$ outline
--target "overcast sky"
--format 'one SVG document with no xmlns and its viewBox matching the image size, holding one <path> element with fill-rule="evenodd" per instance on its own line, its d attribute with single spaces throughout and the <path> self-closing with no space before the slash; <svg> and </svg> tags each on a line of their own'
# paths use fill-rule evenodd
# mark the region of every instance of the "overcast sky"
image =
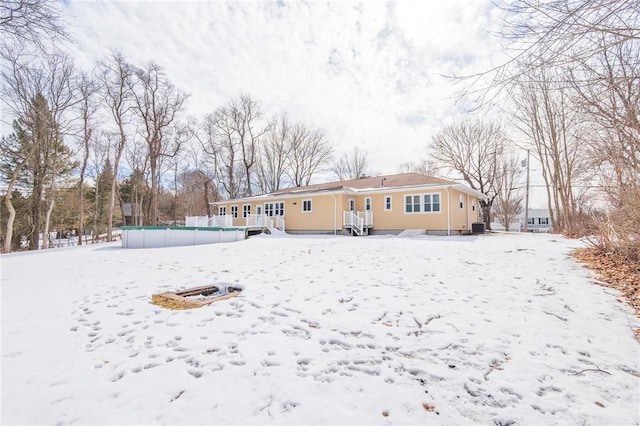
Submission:
<svg viewBox="0 0 640 426">
<path fill-rule="evenodd" d="M 118 49 L 133 63 L 140 65 L 152 60 L 164 67 L 173 84 L 192 94 L 187 105 L 188 113 L 199 118 L 221 106 L 240 93 L 247 93 L 259 101 L 267 114 L 274 115 L 286 112 L 293 118 L 322 129 L 339 153 L 358 145 L 368 152 L 372 174 L 396 173 L 401 163 L 423 159 L 432 134 L 466 109 L 455 101 L 455 89 L 444 75 L 467 74 L 486 69 L 496 60 L 499 49 L 491 34 L 498 13 L 490 0 L 388 1 L 368 0 L 364 1 L 313 1 L 301 2 L 279 1 L 220 1 L 172 2 L 144 1 L 125 2 L 67 1 L 64 16 L 77 42 L 74 55 L 81 67 L 89 67 L 112 49 Z"/>
</svg>

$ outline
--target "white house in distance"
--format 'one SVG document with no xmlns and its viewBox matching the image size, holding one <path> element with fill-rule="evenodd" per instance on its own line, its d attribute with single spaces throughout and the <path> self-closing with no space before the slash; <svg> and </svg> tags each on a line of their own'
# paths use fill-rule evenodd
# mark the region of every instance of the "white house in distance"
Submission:
<svg viewBox="0 0 640 426">
<path fill-rule="evenodd" d="M 529 209 L 527 220 L 527 230 L 530 232 L 543 232 L 547 233 L 552 232 L 552 229 L 549 209 Z M 521 232 L 525 230 L 525 214 L 523 211 L 518 217 Z"/>
<path fill-rule="evenodd" d="M 548 209 L 529 209 L 528 220 L 528 224 L 527 228 L 528 232 L 542 232 L 547 233 L 552 232 L 551 221 L 549 211 Z M 510 225 L 510 232 L 524 232 L 525 228 L 525 214 L 524 211 L 514 218 Z M 500 231 L 504 231 L 505 227 L 501 224 L 497 222 L 492 222 L 491 224 L 492 230 Z"/>
</svg>

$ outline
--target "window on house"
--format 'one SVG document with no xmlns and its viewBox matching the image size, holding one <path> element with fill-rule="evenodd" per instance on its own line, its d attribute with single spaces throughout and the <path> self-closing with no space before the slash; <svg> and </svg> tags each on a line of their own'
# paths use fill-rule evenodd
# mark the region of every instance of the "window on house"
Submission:
<svg viewBox="0 0 640 426">
<path fill-rule="evenodd" d="M 385 211 L 391 211 L 392 209 L 392 197 L 390 196 L 385 196 Z"/>
<path fill-rule="evenodd" d="M 284 202 L 276 202 L 275 204 L 275 208 L 274 212 L 276 216 L 284 216 Z"/>
<path fill-rule="evenodd" d="M 371 211 L 372 209 L 372 200 L 370 197 L 366 197 L 364 201 L 365 201 L 365 211 Z"/>
<path fill-rule="evenodd" d="M 303 200 L 302 203 L 302 211 L 305 212 L 311 212 L 312 210 L 312 200 Z"/>
<path fill-rule="evenodd" d="M 424 197 L 424 212 L 439 212 L 440 210 L 440 194 L 425 194 Z"/>
<path fill-rule="evenodd" d="M 432 211 L 435 212 L 440 212 L 440 194 L 432 194 Z"/>
<path fill-rule="evenodd" d="M 251 206 L 250 204 L 247 204 L 243 205 L 243 218 L 244 218 L 248 217 L 251 213 Z"/>
<path fill-rule="evenodd" d="M 527 220 L 527 224 L 532 225 L 536 224 L 535 223 L 535 219 L 533 218 L 528 218 Z"/>
<path fill-rule="evenodd" d="M 420 211 L 420 196 L 418 195 L 407 195 L 409 196 L 405 196 L 405 212 L 408 213 L 419 213 Z"/>
<path fill-rule="evenodd" d="M 472 211 L 475 211 L 476 205 L 476 203 L 474 199 L 472 202 Z"/>
<path fill-rule="evenodd" d="M 431 193 L 433 194 L 413 195 L 409 195 L 405 196 L 405 213 L 423 213 L 440 212 L 441 206 L 440 193 Z"/>
<path fill-rule="evenodd" d="M 265 203 L 264 206 L 264 213 L 265 215 L 270 217 L 277 216 L 284 216 L 284 202 L 276 202 L 274 203 Z"/>
<path fill-rule="evenodd" d="M 542 225 L 548 225 L 549 223 L 549 218 L 539 218 L 539 224 Z"/>
<path fill-rule="evenodd" d="M 459 199 L 459 205 L 462 210 L 464 204 L 463 202 L 465 200 L 462 198 L 464 198 L 462 194 L 460 194 Z"/>
<path fill-rule="evenodd" d="M 231 205 L 230 211 L 233 218 L 237 218 L 238 216 L 238 206 L 236 205 L 232 206 Z"/>
<path fill-rule="evenodd" d="M 226 215 L 226 206 L 219 206 L 218 210 L 218 214 L 222 216 Z"/>
</svg>

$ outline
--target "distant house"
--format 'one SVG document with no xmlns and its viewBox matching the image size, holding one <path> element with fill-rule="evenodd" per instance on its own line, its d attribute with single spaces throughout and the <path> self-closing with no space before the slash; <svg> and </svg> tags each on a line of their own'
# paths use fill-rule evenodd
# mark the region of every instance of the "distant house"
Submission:
<svg viewBox="0 0 640 426">
<path fill-rule="evenodd" d="M 414 173 L 406 173 L 311 185 L 284 189 L 267 194 L 217 202 L 213 203 L 218 215 L 232 215 L 232 226 L 239 226 L 276 228 L 291 233 L 342 233 L 354 235 L 385 234 L 397 234 L 405 230 L 418 230 L 424 233 L 445 235 L 470 233 L 473 222 L 477 222 L 480 214 L 479 201 L 485 195 L 462 184 Z"/>
<path fill-rule="evenodd" d="M 528 232 L 552 232 L 551 220 L 550 215 L 549 209 L 529 209 L 527 217 L 527 228 Z M 520 231 L 524 232 L 525 228 L 525 213 L 523 212 L 518 216 L 519 224 Z"/>
<path fill-rule="evenodd" d="M 126 226 L 136 225 L 135 219 L 139 217 L 141 213 L 141 206 L 138 204 L 134 204 L 125 202 L 121 204 L 121 209 L 123 216 L 123 221 Z M 135 211 L 133 210 L 135 206 Z M 135 212 L 135 217 L 134 215 Z"/>
</svg>

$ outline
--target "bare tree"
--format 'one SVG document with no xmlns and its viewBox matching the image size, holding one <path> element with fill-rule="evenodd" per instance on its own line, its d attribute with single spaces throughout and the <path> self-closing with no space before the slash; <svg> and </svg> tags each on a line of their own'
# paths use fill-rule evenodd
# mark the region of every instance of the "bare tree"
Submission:
<svg viewBox="0 0 640 426">
<path fill-rule="evenodd" d="M 147 143 L 139 138 L 135 138 L 127 144 L 125 151 L 125 156 L 129 169 L 133 171 L 130 176 L 125 181 L 120 189 L 119 194 L 124 191 L 129 193 L 123 195 L 124 199 L 120 198 L 121 209 L 124 217 L 124 203 L 127 202 L 131 203 L 132 224 L 139 226 L 148 223 L 149 211 L 149 188 L 147 183 L 149 180 L 149 156 L 147 152 Z"/>
<path fill-rule="evenodd" d="M 172 126 L 188 95 L 177 88 L 168 80 L 160 66 L 154 63 L 149 63 L 136 71 L 135 87 L 133 91 L 137 110 L 142 123 L 142 135 L 147 145 L 150 171 L 151 175 L 150 212 L 150 224 L 154 226 L 158 224 L 158 198 L 161 168 L 159 164 L 163 157 L 172 157 L 180 150 L 181 139 L 172 137 Z"/>
<path fill-rule="evenodd" d="M 504 226 L 506 231 L 510 232 L 510 226 L 513 221 L 523 210 L 523 191 L 521 178 L 523 173 L 523 169 L 518 158 L 512 155 L 510 156 L 504 155 L 500 160 L 498 177 L 501 181 L 499 185 L 499 191 L 495 201 L 493 213 L 496 221 Z"/>
<path fill-rule="evenodd" d="M 3 249 L 5 253 L 11 252 L 12 246 L 14 223 L 16 216 L 16 211 L 11 200 L 12 200 L 13 192 L 19 176 L 26 163 L 30 161 L 35 152 L 35 145 L 31 143 L 23 130 L 16 123 L 16 133 L 8 137 L 3 137 L 0 141 L 0 149 L 3 154 L 1 158 L 3 177 L 6 181 L 7 188 L 4 198 L 4 202 L 9 214 L 7 220 Z"/>
<path fill-rule="evenodd" d="M 253 194 L 252 183 L 253 173 L 253 169 L 256 163 L 259 149 L 259 142 L 261 138 L 268 129 L 269 123 L 260 123 L 263 113 L 258 103 L 246 94 L 242 94 L 237 99 L 231 101 L 229 108 L 232 114 L 232 119 L 234 124 L 234 128 L 242 156 L 242 164 L 244 168 L 245 184 L 245 195 L 250 196 Z"/>
<path fill-rule="evenodd" d="M 351 150 L 340 156 L 338 160 L 333 165 L 331 169 L 337 179 L 341 181 L 357 179 L 366 175 L 369 167 L 368 154 L 356 146 Z"/>
<path fill-rule="evenodd" d="M 539 72 L 543 69 L 564 68 L 564 73 L 557 75 L 557 82 L 569 87 L 573 81 L 566 65 L 588 61 L 620 43 L 635 42 L 640 40 L 640 10 L 636 0 L 559 0 L 549 1 L 527 0 L 515 0 L 505 3 L 500 35 L 508 43 L 505 52 L 510 56 L 507 61 L 489 70 L 473 75 L 461 77 L 463 81 L 471 83 L 465 91 L 466 95 L 478 90 L 484 96 L 491 90 L 498 91 L 508 89 L 531 72 Z M 528 65 L 522 68 L 523 63 Z"/>
<path fill-rule="evenodd" d="M 259 190 L 263 193 L 267 193 L 276 191 L 282 187 L 285 183 L 287 158 L 289 154 L 291 141 L 291 124 L 286 114 L 284 114 L 273 120 L 262 140 L 257 170 L 257 185 Z"/>
<path fill-rule="evenodd" d="M 77 198 L 78 202 L 78 218 L 77 222 L 78 236 L 78 245 L 82 245 L 85 232 L 85 187 L 84 189 L 87 168 L 89 164 L 89 159 L 93 145 L 95 128 L 94 117 L 98 109 L 98 105 L 96 101 L 96 96 L 98 89 L 96 82 L 88 73 L 79 73 L 77 84 L 79 97 L 78 110 L 80 117 L 80 124 L 81 128 L 79 133 L 81 157 L 79 173 Z"/>
<path fill-rule="evenodd" d="M 188 143 L 186 155 L 188 157 L 191 170 L 185 170 L 181 175 L 182 185 L 185 190 L 185 194 L 187 201 L 187 213 L 189 215 L 203 211 L 209 216 L 213 215 L 213 211 L 211 203 L 220 199 L 218 187 L 215 183 L 215 170 L 208 169 L 202 159 L 202 153 L 200 144 Z M 200 142 L 197 131 L 191 131 L 195 138 Z M 202 203 L 203 209 L 199 207 Z M 197 201 L 199 198 L 201 202 Z"/>
<path fill-rule="evenodd" d="M 55 1 L 49 0 L 1 0 L 0 5 L 0 34 L 5 42 L 10 41 L 22 47 L 26 45 L 34 46 L 41 50 L 45 50 L 44 40 L 53 41 L 57 39 L 68 39 L 69 36 L 61 20 L 59 11 Z M 6 43 L 3 50 L 9 47 Z"/>
<path fill-rule="evenodd" d="M 69 133 L 69 121 L 64 115 L 75 103 L 72 84 L 74 69 L 73 63 L 67 55 L 57 52 L 47 55 L 42 55 L 38 61 L 31 56 L 14 51 L 11 57 L 7 57 L 1 72 L 2 82 L 1 90 L 6 104 L 20 124 L 33 151 L 26 163 L 22 166 L 29 171 L 32 183 L 31 191 L 33 231 L 30 237 L 30 249 L 39 249 L 39 233 L 47 230 L 42 228 L 42 204 L 47 186 L 55 185 L 59 170 L 64 169 L 58 162 L 64 159 L 66 152 L 62 139 L 64 134 Z M 50 197 L 50 205 L 46 212 L 45 225 L 52 207 L 53 197 Z"/>
<path fill-rule="evenodd" d="M 476 121 L 462 121 L 446 127 L 434 136 L 431 145 L 432 154 L 433 158 L 456 173 L 472 188 L 485 194 L 487 198 L 480 201 L 486 228 L 490 230 L 491 216 L 491 208 L 500 190 L 500 161 L 507 143 L 507 139 L 500 124 L 493 122 Z"/>
<path fill-rule="evenodd" d="M 115 126 L 114 136 L 108 139 L 114 143 L 110 146 L 113 170 L 110 195 L 109 211 L 107 218 L 107 241 L 112 241 L 113 220 L 116 202 L 118 177 L 121 159 L 128 140 L 129 126 L 133 120 L 134 114 L 133 87 L 133 80 L 134 69 L 126 60 L 120 52 L 114 51 L 108 59 L 98 63 L 97 77 L 102 87 L 102 97 Z"/>
<path fill-rule="evenodd" d="M 206 161 L 209 169 L 214 170 L 215 175 L 223 190 L 230 199 L 238 198 L 243 192 L 243 185 L 245 178 L 244 169 L 240 163 L 240 150 L 233 126 L 232 114 L 228 107 L 221 107 L 214 112 L 205 116 L 200 131 L 196 135 L 206 156 Z"/>
<path fill-rule="evenodd" d="M 426 176 L 439 177 L 446 177 L 442 167 L 437 164 L 434 160 L 430 159 L 424 159 L 417 162 L 406 162 L 401 164 L 398 169 L 398 173 L 417 173 L 422 174 Z"/>
<path fill-rule="evenodd" d="M 583 178 L 588 169 L 584 146 L 580 143 L 581 119 L 572 105 L 566 89 L 555 83 L 551 71 L 540 69 L 538 73 L 529 75 L 528 80 L 522 83 L 511 93 L 518 111 L 514 116 L 518 127 L 533 148 L 533 154 L 542 164 L 542 175 L 546 185 L 547 199 L 553 229 L 561 232 L 570 230 L 578 211 L 578 206 L 575 188 Z"/>
<path fill-rule="evenodd" d="M 333 152 L 333 148 L 325 138 L 324 133 L 317 129 L 312 129 L 299 122 L 292 126 L 291 133 L 291 142 L 287 165 L 287 174 L 293 186 L 305 186 L 309 184 L 313 176 L 323 168 L 330 160 Z"/>
<path fill-rule="evenodd" d="M 226 193 L 232 198 L 240 196 L 249 196 L 253 194 L 253 183 L 261 184 L 260 173 L 264 170 L 257 170 L 256 166 L 264 168 L 264 163 L 260 165 L 260 156 L 265 146 L 263 139 L 271 124 L 263 120 L 263 113 L 258 103 L 248 95 L 244 94 L 229 101 L 227 105 L 219 108 L 204 118 L 198 137 L 200 142 Z"/>
<path fill-rule="evenodd" d="M 604 49 L 600 55 L 589 63 L 582 63 L 579 68 L 573 71 L 574 91 L 577 95 L 577 104 L 592 127 L 588 136 L 582 142 L 590 148 L 589 156 L 606 179 L 605 189 L 613 185 L 616 189 L 626 185 L 640 185 L 640 42 L 634 43 L 626 42 Z M 590 84 L 582 84 L 586 79 Z"/>
</svg>

